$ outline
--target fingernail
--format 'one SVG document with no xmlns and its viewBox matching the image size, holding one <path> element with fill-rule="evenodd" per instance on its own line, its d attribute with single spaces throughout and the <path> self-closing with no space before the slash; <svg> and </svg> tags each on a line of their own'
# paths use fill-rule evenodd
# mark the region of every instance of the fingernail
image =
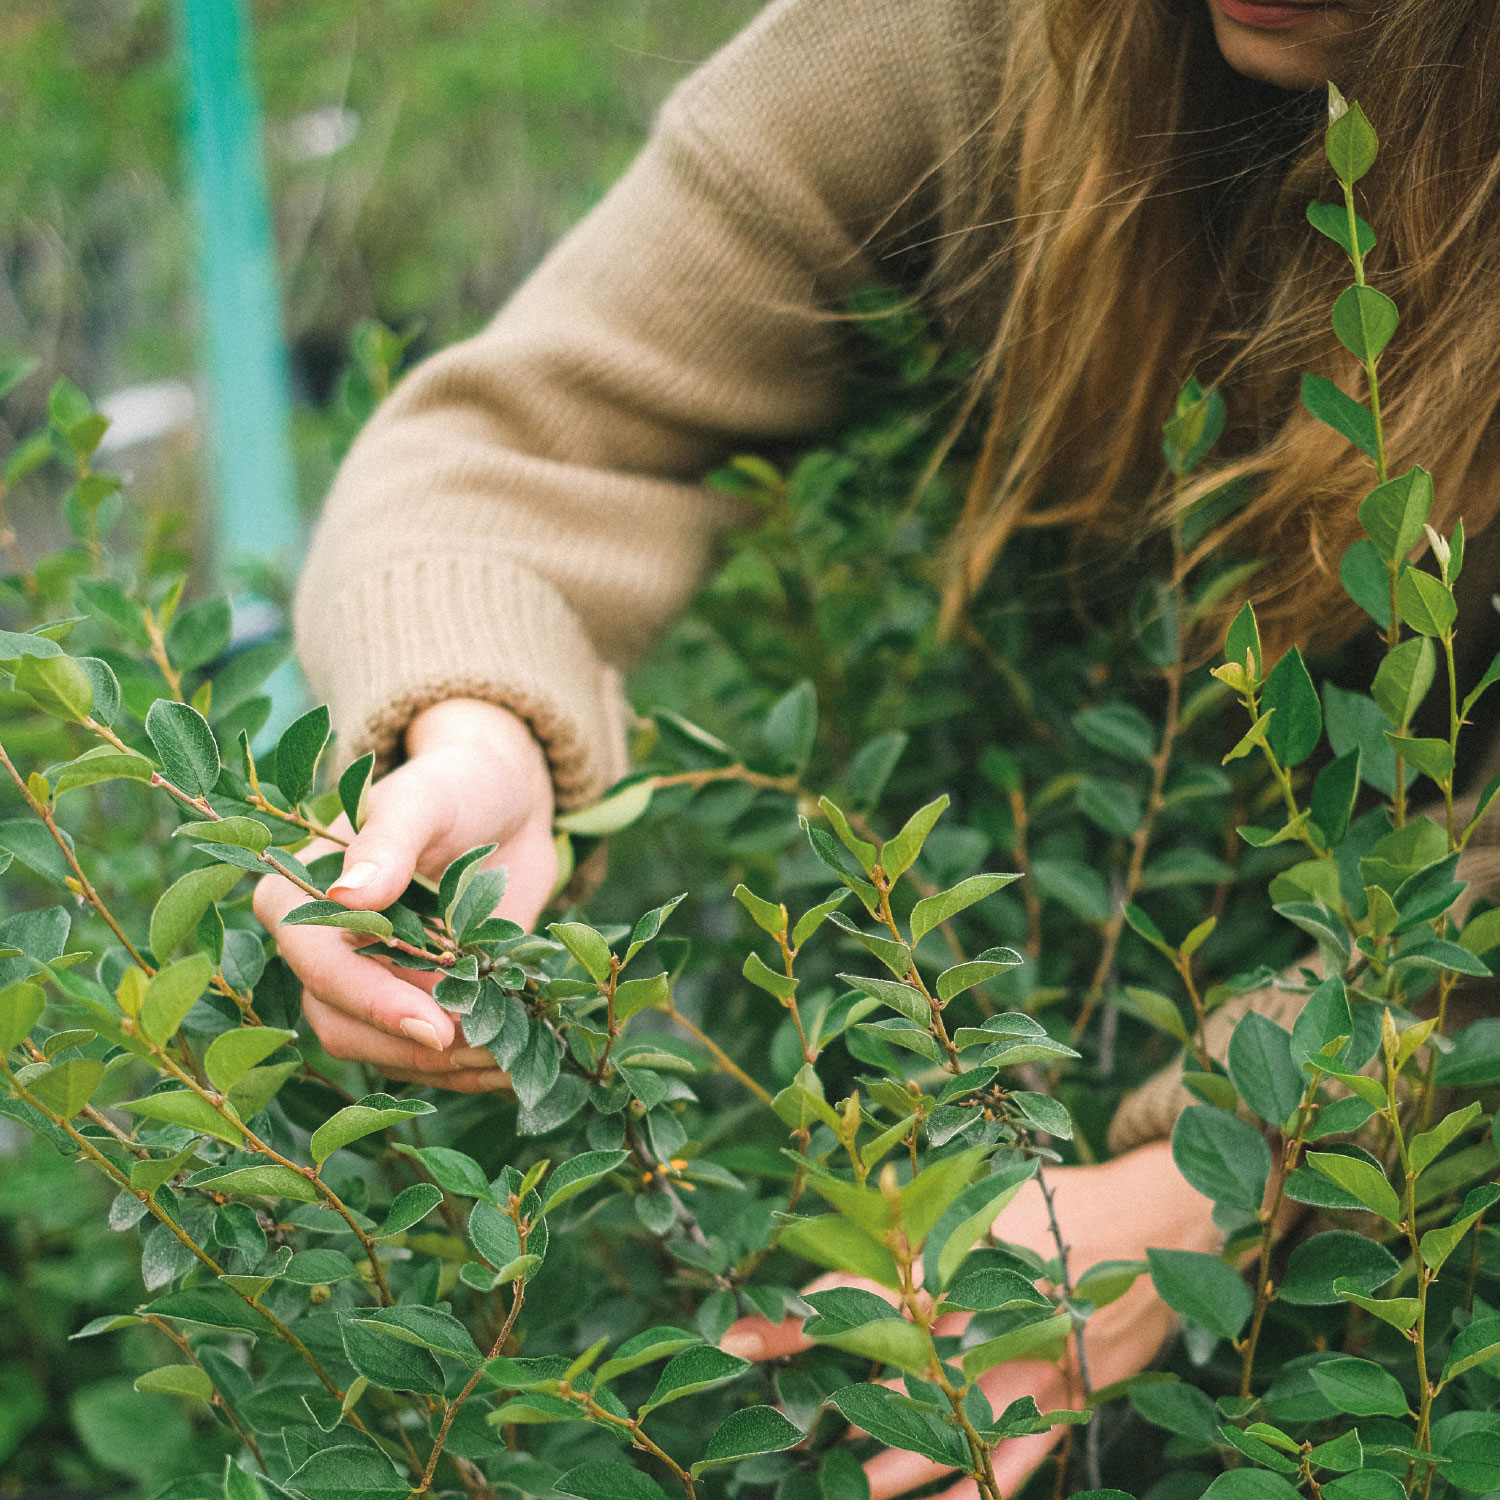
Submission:
<svg viewBox="0 0 1500 1500">
<path fill-rule="evenodd" d="M 762 1337 L 751 1333 L 728 1333 L 720 1342 L 719 1346 L 722 1351 L 732 1356 L 752 1361 L 760 1360 L 764 1355 L 765 1347 Z"/>
<path fill-rule="evenodd" d="M 507 1090 L 510 1086 L 509 1074 L 502 1070 L 494 1069 L 481 1072 L 478 1080 L 485 1089 L 493 1091 Z"/>
<path fill-rule="evenodd" d="M 437 1052 L 441 1052 L 445 1049 L 434 1027 L 428 1022 L 419 1018 L 409 1017 L 400 1021 L 400 1030 L 407 1038 L 420 1045 Z"/>
<path fill-rule="evenodd" d="M 343 871 L 330 889 L 359 890 L 370 884 L 379 873 L 379 866 L 373 862 L 362 861 Z"/>
</svg>

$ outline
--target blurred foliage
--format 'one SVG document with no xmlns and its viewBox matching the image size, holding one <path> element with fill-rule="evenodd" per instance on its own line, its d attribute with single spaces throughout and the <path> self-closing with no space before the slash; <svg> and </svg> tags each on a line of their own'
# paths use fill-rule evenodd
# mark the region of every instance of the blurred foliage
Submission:
<svg viewBox="0 0 1500 1500">
<path fill-rule="evenodd" d="M 418 353 L 476 329 L 558 237 L 602 195 L 643 141 L 653 110 L 671 86 L 758 10 L 757 0 L 486 0 L 260 0 L 253 5 L 287 332 L 300 401 L 306 499 L 316 499 L 328 472 L 326 429 L 310 416 L 328 403 L 356 324 L 369 316 L 419 336 Z M 24 349 L 43 358 L 45 380 L 64 370 L 96 394 L 143 379 L 186 375 L 196 361 L 191 205 L 185 200 L 178 131 L 181 102 L 169 0 L 8 0 L 0 9 L 0 273 L 0 351 Z M 23 391 L 7 416 L 35 424 L 42 411 Z"/>
</svg>

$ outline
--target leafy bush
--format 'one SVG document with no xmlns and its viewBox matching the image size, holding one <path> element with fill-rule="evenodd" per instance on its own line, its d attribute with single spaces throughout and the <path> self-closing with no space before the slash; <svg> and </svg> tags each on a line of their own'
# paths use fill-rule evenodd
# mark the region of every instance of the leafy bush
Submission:
<svg viewBox="0 0 1500 1500">
<path fill-rule="evenodd" d="M 1450 1035 L 1450 997 L 1500 940 L 1500 918 L 1461 910 L 1456 864 L 1497 786 L 1461 812 L 1453 794 L 1462 724 L 1500 662 L 1463 697 L 1452 652 L 1464 535 L 1430 531 L 1430 477 L 1387 473 L 1376 393 L 1397 310 L 1367 279 L 1354 189 L 1377 149 L 1364 115 L 1335 96 L 1327 144 L 1344 200 L 1309 215 L 1354 266 L 1332 325 L 1364 370 L 1370 404 L 1309 379 L 1308 409 L 1368 453 L 1377 472 L 1342 577 L 1388 646 L 1370 695 L 1317 691 L 1299 650 L 1268 662 L 1249 606 L 1230 624 L 1222 665 L 1190 670 L 1182 642 L 1244 576 L 1244 563 L 1188 561 L 1226 495 L 1174 528 L 1167 565 L 1110 627 L 1065 621 L 1066 560 L 1035 539 L 1016 552 L 959 646 L 936 636 L 930 563 L 963 461 L 928 480 L 925 463 L 961 370 L 888 302 L 870 307 L 888 372 L 863 425 L 791 469 L 743 458 L 717 477 L 765 512 L 643 684 L 710 722 L 664 707 L 641 734 L 639 773 L 559 826 L 578 853 L 612 834 L 615 874 L 593 904 L 531 935 L 492 915 L 506 878 L 476 849 L 378 915 L 326 901 L 338 855 L 302 865 L 296 851 L 343 814 L 358 827 L 369 756 L 319 790 L 330 721 L 314 708 L 257 754 L 278 646 L 235 649 L 223 599 L 184 601 L 183 560 L 160 516 L 121 504 L 119 481 L 90 467 L 104 425 L 72 386 L 53 390 L 48 430 L 13 454 L 5 480 L 61 456 L 74 470 L 62 511 L 78 542 L 6 581 L 24 629 L 4 632 L 3 765 L 25 814 L 0 824 L 16 912 L 0 923 L 1 1110 L 110 1185 L 109 1228 L 138 1247 L 140 1280 L 74 1337 L 127 1337 L 156 1355 L 129 1397 L 117 1379 L 92 1388 L 88 1439 L 102 1460 L 180 1498 L 403 1496 L 435 1489 L 608 1500 L 774 1491 L 781 1500 L 858 1500 L 869 1439 L 952 1464 L 994 1497 L 992 1450 L 1009 1437 L 1083 1425 L 1046 1482 L 1228 1500 L 1367 1500 L 1500 1488 L 1494 1234 L 1496 1152 L 1481 1099 L 1440 1114 L 1440 1090 L 1500 1083 L 1493 1020 Z M 276 869 L 309 897 L 288 920 L 343 928 L 402 967 L 439 975 L 436 996 L 511 1075 L 517 1103 L 393 1094 L 298 1031 L 298 989 L 246 912 L 244 878 Z M 998 1210 L 1055 1162 L 1098 1157 L 1111 1101 L 1181 1044 L 1193 1096 L 1172 1137 L 1182 1174 L 1214 1202 L 1223 1255 L 1167 1251 L 1082 1272 L 993 1239 Z M 1172 1369 L 1091 1391 L 1081 1336 L 1091 1314 L 1145 1274 L 1187 1327 Z M 1078 1410 L 992 1409 L 975 1381 L 1008 1359 L 1072 1354 Z M 810 1352 L 758 1369 L 715 1346 L 746 1312 L 807 1317 Z M 1222 398 L 1189 382 L 1163 438 L 1170 474 L 1189 475 L 1223 428 Z M 1268 987 L 1301 1007 L 1290 1030 L 1250 1011 L 1222 1052 L 1209 1042 L 1219 1006 Z M 1441 665 L 1448 680 L 1447 736 L 1410 732 Z M 1288 1199 L 1331 1221 L 1287 1251 L 1274 1232 Z M 191 1425 L 190 1472 L 166 1473 L 141 1453 Z M 815 1265 L 884 1287 L 799 1293 Z M 1249 725 L 1223 755 L 1221 708 L 1237 698 Z M 1410 810 L 1417 777 L 1442 797 L 1438 822 Z M 973 1314 L 962 1334 L 933 1331 L 944 1309 Z M 59 1199 L 91 1202 L 70 1167 Z M 1436 572 L 1407 561 L 1425 537 Z"/>
</svg>

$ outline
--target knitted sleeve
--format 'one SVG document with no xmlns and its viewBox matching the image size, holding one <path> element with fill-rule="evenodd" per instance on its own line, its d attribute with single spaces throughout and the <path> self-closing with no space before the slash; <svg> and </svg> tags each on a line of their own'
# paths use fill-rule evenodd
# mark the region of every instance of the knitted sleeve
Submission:
<svg viewBox="0 0 1500 1500">
<path fill-rule="evenodd" d="M 782 0 L 671 96 L 643 153 L 613 190 L 555 249 L 482 333 L 428 360 L 403 381 L 362 433 L 336 478 L 302 573 L 294 611 L 298 649 L 312 687 L 330 703 L 344 757 L 372 748 L 385 765 L 400 754 L 403 729 L 421 708 L 452 695 L 485 698 L 521 712 L 548 752 L 561 805 L 589 800 L 624 771 L 620 678 L 690 599 L 734 510 L 697 481 L 731 452 L 810 434 L 837 417 L 848 349 L 834 309 L 849 287 L 889 275 L 883 240 L 943 151 L 944 122 L 964 114 L 969 64 L 956 31 L 965 0 L 910 6 L 890 0 Z"/>
</svg>

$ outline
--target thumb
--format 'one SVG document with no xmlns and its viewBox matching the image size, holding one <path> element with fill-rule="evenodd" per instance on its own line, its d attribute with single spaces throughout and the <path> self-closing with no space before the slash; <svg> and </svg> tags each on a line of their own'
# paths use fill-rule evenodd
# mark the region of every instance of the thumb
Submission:
<svg viewBox="0 0 1500 1500">
<path fill-rule="evenodd" d="M 422 857 L 445 823 L 441 797 L 411 762 L 376 784 L 371 790 L 365 824 L 347 845 L 342 872 L 328 890 L 328 897 L 351 909 L 380 910 L 398 899 L 408 885 Z"/>
</svg>

